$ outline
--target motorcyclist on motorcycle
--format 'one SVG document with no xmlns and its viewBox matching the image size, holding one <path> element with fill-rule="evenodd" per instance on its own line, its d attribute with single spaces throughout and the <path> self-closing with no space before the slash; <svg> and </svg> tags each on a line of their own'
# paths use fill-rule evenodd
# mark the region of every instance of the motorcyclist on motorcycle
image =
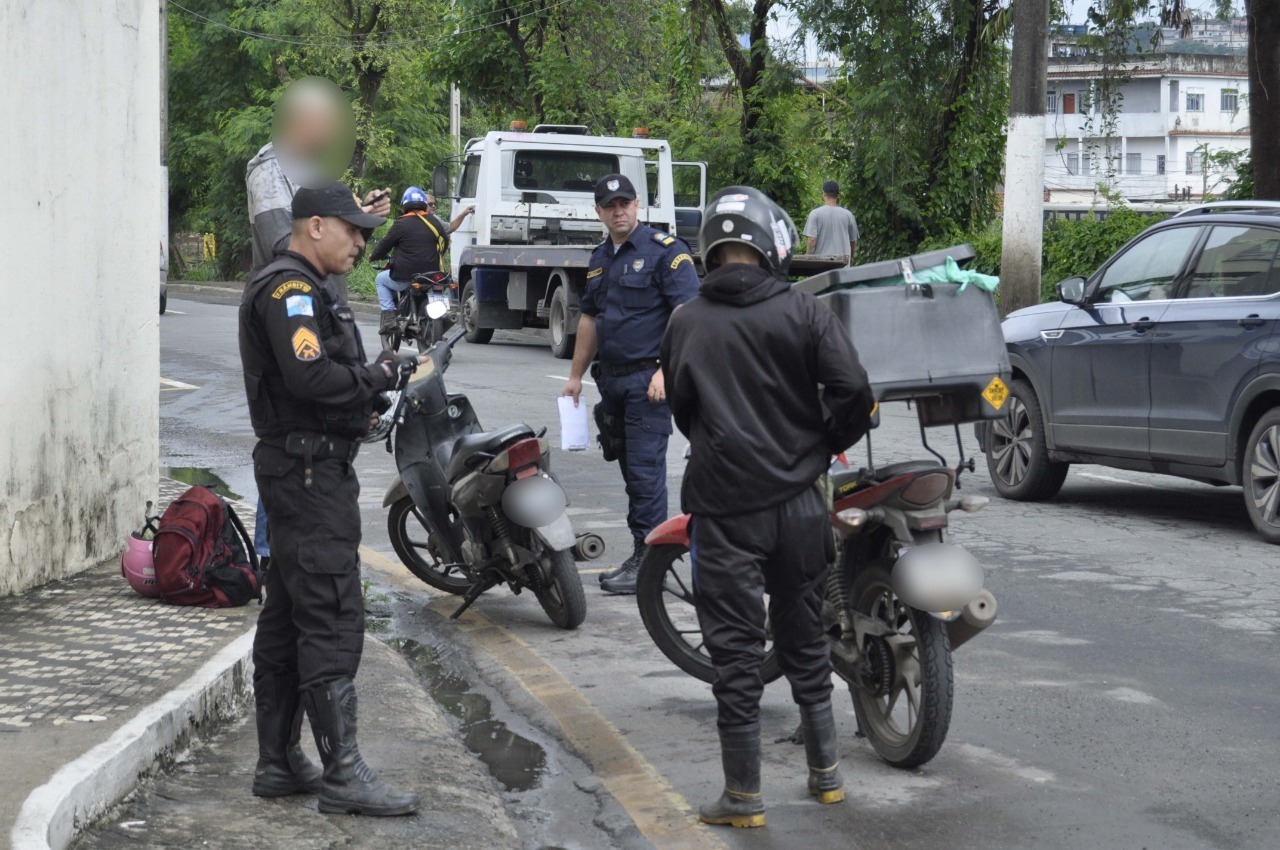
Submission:
<svg viewBox="0 0 1280 850">
<path fill-rule="evenodd" d="M 381 313 L 379 334 L 387 334 L 395 329 L 397 304 L 396 295 L 409 287 L 415 275 L 420 273 L 440 271 L 443 258 L 448 249 L 448 236 L 459 227 L 465 217 L 474 211 L 474 206 L 465 207 L 447 226 L 436 216 L 437 200 L 417 186 L 409 186 L 400 200 L 404 212 L 395 222 L 385 236 L 378 242 L 369 257 L 370 262 L 376 262 L 394 253 L 388 269 L 379 273 L 375 279 Z"/>
</svg>

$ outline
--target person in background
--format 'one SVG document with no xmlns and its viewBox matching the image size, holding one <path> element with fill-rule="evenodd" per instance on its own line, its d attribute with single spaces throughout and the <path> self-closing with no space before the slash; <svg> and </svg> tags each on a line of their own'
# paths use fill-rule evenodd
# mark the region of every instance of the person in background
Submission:
<svg viewBox="0 0 1280 850">
<path fill-rule="evenodd" d="M 301 186 L 324 182 L 324 174 L 335 171 L 334 179 L 344 170 L 354 149 L 350 106 L 335 83 L 318 77 L 306 77 L 290 85 L 277 103 L 272 139 L 247 163 L 245 180 L 252 244 L 252 276 L 287 248 L 292 230 L 291 206 L 294 195 Z M 266 570 L 270 565 L 269 522 L 263 503 L 259 497 L 254 530 L 254 545 Z M 390 188 L 368 192 L 362 208 L 366 214 L 384 217 L 390 213 Z M 347 302 L 347 283 L 345 274 L 334 275 L 333 285 L 341 303 Z"/>
<path fill-rule="evenodd" d="M 396 294 L 408 288 L 417 273 L 442 271 L 443 258 L 449 247 L 448 238 L 474 210 L 474 206 L 465 207 L 447 226 L 437 217 L 437 199 L 417 186 L 409 186 L 402 196 L 401 205 L 404 212 L 378 242 L 369 257 L 370 262 L 377 262 L 386 257 L 394 250 L 389 268 L 378 273 L 375 279 L 381 314 L 379 334 L 394 332 L 397 313 Z"/>
<path fill-rule="evenodd" d="M 590 368 L 601 396 L 600 418 L 621 467 L 629 505 L 627 521 L 633 538 L 633 552 L 618 568 L 600 575 L 600 585 L 608 593 L 635 594 L 637 574 L 645 553 L 645 538 L 667 518 L 666 452 L 672 424 L 658 357 L 660 344 L 672 311 L 697 295 L 698 279 L 688 247 L 676 237 L 638 222 L 639 203 L 634 185 L 624 174 L 608 174 L 595 185 L 596 210 L 609 235 L 590 256 L 570 377 L 562 393 L 579 403 L 584 373 L 599 352 L 599 362 Z"/>
<path fill-rule="evenodd" d="M 834 180 L 823 183 L 823 205 L 816 208 L 808 215 L 804 230 L 806 241 L 806 254 L 823 256 L 844 257 L 846 264 L 851 264 L 856 255 L 859 235 L 856 219 L 851 211 L 839 205 L 839 186 Z"/>
<path fill-rule="evenodd" d="M 789 216 L 768 197 L 751 187 L 730 187 L 717 192 L 706 208 L 700 235 L 708 272 L 696 297 L 672 314 L 660 352 L 674 421 L 692 446 L 682 486 L 682 509 L 690 515 L 691 564 L 701 632 L 716 672 L 714 688 L 725 787 L 719 798 L 699 811 L 703 823 L 741 827 L 764 827 L 759 706 L 763 685 L 760 672 L 766 636 L 765 593 L 777 656 L 799 710 L 809 772 L 808 791 L 823 804 L 844 800 L 833 711 L 829 647 L 821 622 L 822 594 L 834 552 L 827 473 L 831 457 L 844 451 L 868 432 L 875 401 L 853 345 L 835 314 L 810 294 L 790 287 L 786 278 L 797 237 Z"/>
</svg>

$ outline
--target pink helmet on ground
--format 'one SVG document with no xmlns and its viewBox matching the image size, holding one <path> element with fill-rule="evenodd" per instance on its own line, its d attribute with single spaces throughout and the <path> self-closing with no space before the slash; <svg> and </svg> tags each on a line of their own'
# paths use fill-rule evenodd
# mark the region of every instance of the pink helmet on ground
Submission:
<svg viewBox="0 0 1280 850">
<path fill-rule="evenodd" d="M 159 597 L 160 593 L 155 576 L 152 541 L 145 539 L 137 532 L 132 532 L 123 551 L 121 559 L 121 572 L 133 589 L 142 596 L 154 598 Z"/>
</svg>

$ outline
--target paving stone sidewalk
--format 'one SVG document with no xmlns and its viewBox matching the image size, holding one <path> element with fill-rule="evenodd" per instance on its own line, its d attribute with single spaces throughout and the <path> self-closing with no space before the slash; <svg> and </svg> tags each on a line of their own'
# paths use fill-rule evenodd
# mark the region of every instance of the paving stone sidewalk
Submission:
<svg viewBox="0 0 1280 850">
<path fill-rule="evenodd" d="M 108 739 L 139 712 L 191 678 L 209 660 L 253 629 L 259 608 L 256 603 L 234 609 L 209 609 L 174 606 L 136 595 L 120 575 L 118 559 L 69 578 L 47 584 L 20 595 L 0 599 L 0 762 L 7 768 L 0 771 L 0 845 L 7 845 L 15 821 L 27 797 L 62 768 Z M 190 485 L 162 479 L 157 514 Z M 252 534 L 253 509 L 237 510 Z"/>
</svg>

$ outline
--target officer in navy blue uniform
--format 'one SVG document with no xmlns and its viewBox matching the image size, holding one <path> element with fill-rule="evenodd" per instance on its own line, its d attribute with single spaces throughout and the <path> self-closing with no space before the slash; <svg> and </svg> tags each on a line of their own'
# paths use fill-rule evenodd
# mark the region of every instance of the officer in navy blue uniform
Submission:
<svg viewBox="0 0 1280 850">
<path fill-rule="evenodd" d="M 600 577 L 601 587 L 609 593 L 634 594 L 638 569 L 645 550 L 644 539 L 667 518 L 666 449 L 673 426 L 658 355 L 671 311 L 698 295 L 699 282 L 688 247 L 680 239 L 638 222 L 639 204 L 633 183 L 624 175 L 612 174 L 601 178 L 595 186 L 596 209 L 610 236 L 595 251 L 590 260 L 571 373 L 563 393 L 579 401 L 584 373 L 599 353 L 591 372 L 602 398 L 597 417 L 607 455 L 616 454 L 624 479 L 629 502 L 628 523 L 634 542 L 633 554 L 618 567 Z"/>
</svg>

